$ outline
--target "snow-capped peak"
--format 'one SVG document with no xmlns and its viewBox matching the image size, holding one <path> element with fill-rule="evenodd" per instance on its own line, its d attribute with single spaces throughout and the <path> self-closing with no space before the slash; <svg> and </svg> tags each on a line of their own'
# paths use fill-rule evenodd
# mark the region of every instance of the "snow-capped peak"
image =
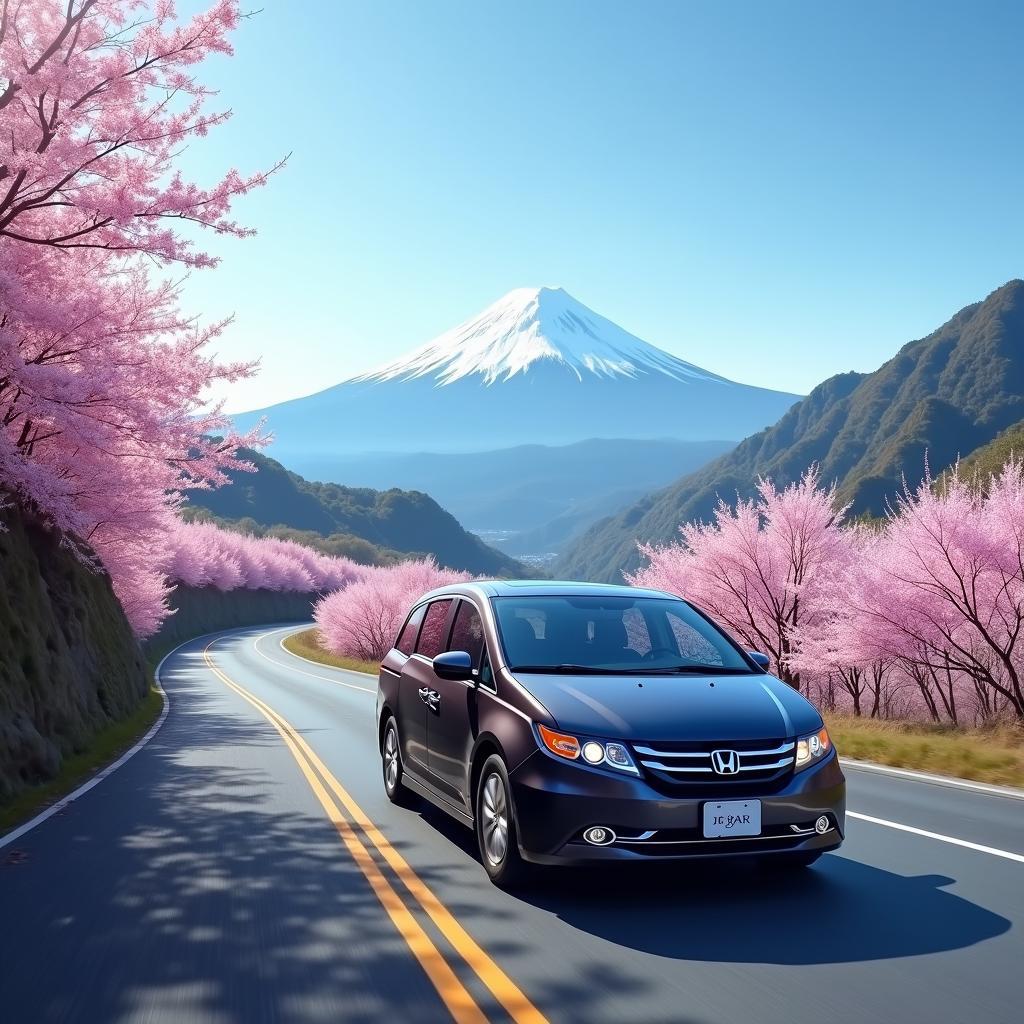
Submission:
<svg viewBox="0 0 1024 1024">
<path fill-rule="evenodd" d="M 544 361 L 564 366 L 582 380 L 586 374 L 608 377 L 661 373 L 679 380 L 710 380 L 725 383 L 723 379 L 657 348 L 627 332 L 573 298 L 561 288 L 542 287 L 514 289 L 478 315 L 448 331 L 408 355 L 355 379 L 361 381 L 378 381 L 433 376 L 440 386 L 470 375 L 479 375 L 487 385 L 527 372 L 533 364 Z"/>
</svg>

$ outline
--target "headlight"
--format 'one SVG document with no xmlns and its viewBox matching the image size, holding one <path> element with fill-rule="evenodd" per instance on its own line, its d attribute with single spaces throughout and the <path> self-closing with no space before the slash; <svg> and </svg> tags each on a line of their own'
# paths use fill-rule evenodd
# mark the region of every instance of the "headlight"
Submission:
<svg viewBox="0 0 1024 1024">
<path fill-rule="evenodd" d="M 817 762 L 827 754 L 831 746 L 830 739 L 826 729 L 822 728 L 821 730 L 813 734 L 799 738 L 797 742 L 796 753 L 795 769 L 800 770 Z"/>
<path fill-rule="evenodd" d="M 538 723 L 537 730 L 543 746 L 558 757 L 573 761 L 580 760 L 591 766 L 604 766 L 633 774 L 639 773 L 628 750 L 624 744 L 618 742 L 589 739 L 582 740 L 573 735 L 558 732 Z"/>
</svg>

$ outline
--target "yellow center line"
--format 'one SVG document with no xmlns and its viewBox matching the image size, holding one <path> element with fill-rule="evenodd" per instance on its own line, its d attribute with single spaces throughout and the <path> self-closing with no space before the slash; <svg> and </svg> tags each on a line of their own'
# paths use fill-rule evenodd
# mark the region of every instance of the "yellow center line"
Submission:
<svg viewBox="0 0 1024 1024">
<path fill-rule="evenodd" d="M 286 741 L 307 777 L 316 780 L 315 792 L 321 781 L 308 770 L 314 767 L 346 811 L 456 951 L 475 973 L 517 1024 L 547 1024 L 547 1020 L 518 987 L 466 931 L 442 902 L 414 871 L 405 859 L 390 843 L 297 731 L 288 722 L 269 706 L 229 678 L 212 660 L 209 651 L 215 641 L 211 641 L 204 652 L 204 658 L 214 673 L 268 718 Z M 339 818 L 381 882 L 404 909 L 397 894 L 377 868 L 368 851 L 325 792 L 320 802 Z M 468 999 L 472 999 L 442 959 L 445 968 Z M 445 995 L 422 959 L 425 969 L 444 1000 Z M 421 928 L 422 939 L 440 955 Z M 484 1019 L 458 1016 L 453 1012 L 457 1020 Z M 351 851 L 353 846 L 342 832 L 342 836 Z M 399 927 L 411 949 L 412 944 Z M 359 865 L 364 867 L 359 858 L 353 853 Z M 391 914 L 388 904 L 380 900 Z M 369 880 L 371 875 L 363 868 Z"/>
<path fill-rule="evenodd" d="M 216 666 L 209 654 L 211 643 L 204 651 L 204 658 L 211 671 L 232 690 L 261 712 L 280 734 L 329 818 L 396 928 L 422 967 L 457 1024 L 487 1024 L 487 1019 L 473 998 L 374 861 L 369 851 L 344 817 L 296 745 L 294 729 L 261 701 L 235 682 Z"/>
</svg>

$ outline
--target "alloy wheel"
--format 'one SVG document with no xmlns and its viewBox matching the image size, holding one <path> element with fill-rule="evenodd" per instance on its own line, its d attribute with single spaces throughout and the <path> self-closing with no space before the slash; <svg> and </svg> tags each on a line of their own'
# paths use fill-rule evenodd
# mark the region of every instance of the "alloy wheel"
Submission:
<svg viewBox="0 0 1024 1024">
<path fill-rule="evenodd" d="M 394 792 L 398 784 L 400 769 L 399 755 L 396 731 L 394 725 L 390 724 L 386 732 L 384 748 L 384 775 L 386 787 L 389 793 Z"/>
<path fill-rule="evenodd" d="M 492 772 L 485 781 L 481 803 L 482 825 L 484 851 L 489 861 L 494 865 L 499 865 L 504 860 L 508 847 L 508 805 L 503 779 L 496 773 Z"/>
</svg>

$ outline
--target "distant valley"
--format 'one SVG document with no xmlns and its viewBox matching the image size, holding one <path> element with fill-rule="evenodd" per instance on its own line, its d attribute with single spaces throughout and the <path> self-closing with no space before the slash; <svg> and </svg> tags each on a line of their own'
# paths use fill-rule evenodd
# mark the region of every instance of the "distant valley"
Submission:
<svg viewBox="0 0 1024 1024">
<path fill-rule="evenodd" d="M 735 446 L 731 441 L 701 441 L 594 439 L 560 447 L 528 445 L 488 452 L 395 454 L 385 453 L 328 458 L 293 456 L 292 467 L 311 479 L 344 480 L 348 485 L 386 489 L 395 485 L 427 492 L 467 528 L 482 535 L 491 544 L 511 554 L 545 561 L 561 550 L 589 524 L 628 505 L 642 495 L 702 465 Z"/>
</svg>

